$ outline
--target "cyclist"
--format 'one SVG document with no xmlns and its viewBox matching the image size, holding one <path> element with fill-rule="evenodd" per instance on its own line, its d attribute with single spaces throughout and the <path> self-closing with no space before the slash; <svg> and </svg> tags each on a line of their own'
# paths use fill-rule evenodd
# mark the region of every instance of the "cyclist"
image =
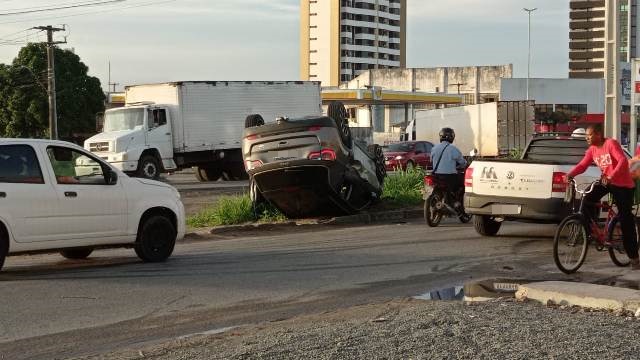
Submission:
<svg viewBox="0 0 640 360">
<path fill-rule="evenodd" d="M 459 149 L 453 145 L 455 134 L 454 130 L 448 127 L 441 129 L 439 133 L 440 143 L 432 148 L 431 152 L 431 156 L 433 168 L 433 173 L 437 181 L 447 184 L 449 192 L 453 193 L 458 197 L 463 187 L 464 178 L 458 173 L 458 169 L 462 169 L 466 167 L 467 163 Z M 457 198 L 453 208 L 461 207 L 460 198 Z"/>
<path fill-rule="evenodd" d="M 588 127 L 586 131 L 585 138 L 589 145 L 584 157 L 567 175 L 567 181 L 582 173 L 594 162 L 601 170 L 601 184 L 596 186 L 591 193 L 586 195 L 585 201 L 592 205 L 585 208 L 585 214 L 592 219 L 598 219 L 598 215 L 596 205 L 604 195 L 611 193 L 617 206 L 622 230 L 624 247 L 634 270 L 640 269 L 640 262 L 638 252 L 638 244 L 636 240 L 636 229 L 634 216 L 632 212 L 632 201 L 634 193 L 635 183 L 630 174 L 628 161 L 621 146 L 615 139 L 604 138 L 602 124 L 595 124 Z"/>
</svg>

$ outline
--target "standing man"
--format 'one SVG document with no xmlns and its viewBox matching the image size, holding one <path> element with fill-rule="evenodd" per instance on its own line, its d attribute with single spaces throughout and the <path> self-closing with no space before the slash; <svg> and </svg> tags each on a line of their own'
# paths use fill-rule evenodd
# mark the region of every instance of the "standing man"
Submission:
<svg viewBox="0 0 640 360">
<path fill-rule="evenodd" d="M 631 263 L 632 269 L 636 270 L 640 269 L 635 220 L 632 211 L 635 183 L 632 178 L 629 169 L 629 163 L 620 144 L 614 139 L 604 138 L 602 124 L 595 124 L 587 127 L 585 139 L 589 145 L 584 157 L 567 175 L 568 180 L 582 173 L 594 162 L 601 169 L 601 184 L 595 187 L 591 193 L 587 194 L 585 200 L 591 204 L 597 204 L 605 194 L 611 193 L 618 210 L 622 229 L 624 246 Z M 595 220 L 598 216 L 597 209 L 593 206 L 586 206 L 585 213 Z"/>
</svg>

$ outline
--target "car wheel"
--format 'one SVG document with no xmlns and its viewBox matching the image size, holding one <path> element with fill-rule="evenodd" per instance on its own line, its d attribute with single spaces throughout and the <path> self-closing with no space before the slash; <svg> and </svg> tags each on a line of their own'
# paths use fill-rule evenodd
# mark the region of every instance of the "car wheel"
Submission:
<svg viewBox="0 0 640 360">
<path fill-rule="evenodd" d="M 68 259 L 78 260 L 81 259 L 85 259 L 93 252 L 93 248 L 71 248 L 67 249 L 64 249 L 59 251 L 60 255 Z"/>
<path fill-rule="evenodd" d="M 222 169 L 217 166 L 211 166 L 207 167 L 194 167 L 194 172 L 196 177 L 198 181 L 203 182 L 217 181 L 222 175 Z"/>
<path fill-rule="evenodd" d="M 158 178 L 160 174 L 160 168 L 159 163 L 155 156 L 150 155 L 146 155 L 141 158 L 139 162 L 138 167 L 136 174 L 137 176 L 149 179 L 154 179 L 154 180 Z"/>
<path fill-rule="evenodd" d="M 251 114 L 246 117 L 245 122 L 245 128 L 255 127 L 257 126 L 261 126 L 265 124 L 264 120 L 262 116 L 258 114 Z"/>
<path fill-rule="evenodd" d="M 415 168 L 415 166 L 413 162 L 412 161 L 408 161 L 406 165 L 406 171 L 408 172 L 412 172 Z"/>
<path fill-rule="evenodd" d="M 368 150 L 373 156 L 375 160 L 376 170 L 376 175 L 381 185 L 384 181 L 385 176 L 386 178 L 386 168 L 383 151 L 382 152 L 382 147 L 376 144 L 368 145 Z"/>
<path fill-rule="evenodd" d="M 138 233 L 137 240 L 134 247 L 135 251 L 139 258 L 145 262 L 161 262 L 166 260 L 173 252 L 175 245 L 177 232 L 175 227 L 167 217 L 155 215 L 147 218 L 141 226 Z"/>
<path fill-rule="evenodd" d="M 2 269 L 5 259 L 8 254 L 9 246 L 9 240 L 8 235 L 5 230 L 6 229 L 0 228 L 0 269 Z"/>
<path fill-rule="evenodd" d="M 348 115 L 346 110 L 342 102 L 334 101 L 329 104 L 327 115 L 334 120 L 338 129 L 342 143 L 348 148 L 351 149 L 352 147 L 352 136 L 350 128 L 348 124 Z"/>
<path fill-rule="evenodd" d="M 501 226 L 501 222 L 498 222 L 494 220 L 489 216 L 475 215 L 473 218 L 474 227 L 477 233 L 484 236 L 495 236 L 498 232 Z"/>
</svg>

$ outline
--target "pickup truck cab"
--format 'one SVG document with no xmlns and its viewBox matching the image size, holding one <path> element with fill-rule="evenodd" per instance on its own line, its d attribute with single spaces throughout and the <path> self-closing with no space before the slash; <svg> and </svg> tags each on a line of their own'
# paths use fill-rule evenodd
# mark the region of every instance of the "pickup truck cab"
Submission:
<svg viewBox="0 0 640 360">
<path fill-rule="evenodd" d="M 24 139 L 0 139 L 0 269 L 7 255 L 30 253 L 59 251 L 64 257 L 72 259 L 85 259 L 95 248 L 131 247 L 144 262 L 164 261 L 171 255 L 176 241 L 184 237 L 185 227 L 184 208 L 177 190 L 171 186 L 157 181 L 129 177 L 103 160 L 78 146 L 59 141 Z"/>
<path fill-rule="evenodd" d="M 480 235 L 493 236 L 499 231 L 502 222 L 510 220 L 543 223 L 559 223 L 567 214 L 568 209 L 563 200 L 567 186 L 565 178 L 567 173 L 582 159 L 588 146 L 583 136 L 547 136 L 535 136 L 529 143 L 520 159 L 508 159 L 476 160 L 471 163 L 465 174 L 465 188 L 464 205 L 467 213 L 474 215 L 474 227 Z M 599 178 L 601 173 L 598 167 L 593 164 L 587 171 L 576 178 L 577 183 L 588 183 Z"/>
</svg>

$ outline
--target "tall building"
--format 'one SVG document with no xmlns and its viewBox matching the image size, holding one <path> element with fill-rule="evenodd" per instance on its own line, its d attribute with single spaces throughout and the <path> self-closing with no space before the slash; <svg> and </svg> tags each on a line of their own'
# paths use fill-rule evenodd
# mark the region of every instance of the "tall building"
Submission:
<svg viewBox="0 0 640 360">
<path fill-rule="evenodd" d="M 604 78 L 605 44 L 605 0 L 570 0 L 570 30 L 569 53 L 569 78 Z M 637 4 L 638 0 L 620 0 L 620 49 L 621 61 L 628 62 L 630 58 L 637 56 Z"/>
<path fill-rule="evenodd" d="M 363 72 L 372 69 L 404 68 L 406 64 L 406 0 L 301 0 L 301 29 L 300 33 L 301 67 L 301 79 L 321 81 L 322 86 L 337 86 L 354 78 Z"/>
</svg>

